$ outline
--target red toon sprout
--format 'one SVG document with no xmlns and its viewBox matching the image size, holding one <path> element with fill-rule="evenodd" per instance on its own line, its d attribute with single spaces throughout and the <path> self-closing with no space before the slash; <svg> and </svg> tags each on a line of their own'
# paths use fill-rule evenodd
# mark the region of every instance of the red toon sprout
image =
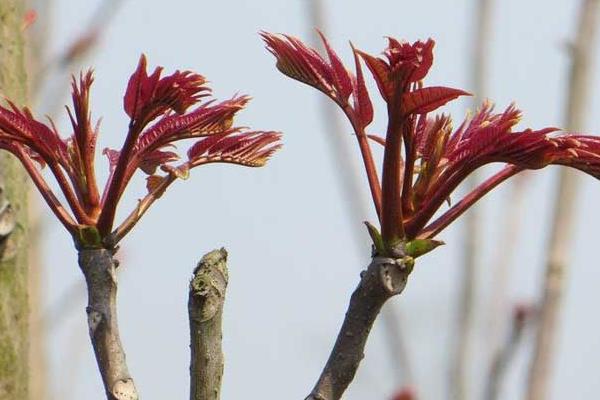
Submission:
<svg viewBox="0 0 600 400">
<path fill-rule="evenodd" d="M 124 109 L 130 120 L 122 150 L 103 149 L 110 166 L 110 175 L 105 188 L 100 192 L 96 180 L 94 163 L 98 126 L 92 125 L 89 104 L 89 96 L 93 78 L 91 70 L 72 81 L 72 109 L 67 108 L 73 132 L 70 137 L 62 139 L 51 120 L 49 125 L 36 120 L 27 108 L 20 108 L 9 102 L 9 107 L 0 107 L 0 148 L 9 151 L 19 158 L 53 212 L 72 235 L 79 248 L 113 247 L 130 231 L 149 207 L 176 178 L 186 178 L 190 169 L 203 164 L 219 162 L 255 167 L 262 166 L 279 147 L 280 134 L 276 132 L 250 131 L 233 125 L 234 116 L 250 101 L 248 96 L 237 96 L 225 101 L 202 101 L 211 95 L 204 76 L 188 71 L 177 71 L 170 75 L 162 76 L 162 68 L 156 68 L 151 74 L 147 73 L 146 57 L 142 54 L 137 68 L 129 80 L 124 97 Z M 131 178 L 139 170 L 146 174 L 148 192 L 126 219 L 115 228 L 114 223 L 116 208 Z M 68 208 L 64 206 L 49 187 L 37 166 L 48 166 L 66 200 Z M 175 143 L 189 138 L 194 142 L 183 161 L 175 150 Z"/>
<path fill-rule="evenodd" d="M 268 50 L 276 57 L 278 69 L 285 75 L 321 90 L 342 108 L 356 133 L 382 234 L 373 225 L 366 223 L 379 255 L 422 254 L 442 243 L 432 239 L 484 195 L 503 181 L 525 169 L 539 169 L 551 164 L 571 166 L 600 179 L 600 139 L 593 136 L 556 133 L 556 128 L 514 130 L 521 117 L 520 112 L 513 104 L 500 113 L 495 113 L 490 102 L 485 102 L 473 116 L 467 118 L 454 130 L 451 118 L 445 115 L 431 116 L 432 112 L 448 102 L 468 93 L 459 89 L 437 86 L 425 87 L 423 81 L 433 63 L 433 39 L 411 43 L 390 38 L 382 57 L 376 57 L 352 47 L 355 61 L 355 74 L 346 68 L 325 38 L 321 35 L 328 59 L 292 36 L 261 32 Z M 495 161 L 507 164 L 502 170 L 489 178 L 440 216 L 432 221 L 433 217 L 463 180 L 476 169 Z M 364 81 L 360 58 L 367 65 L 387 106 L 387 130 L 384 138 L 366 132 L 373 119 L 373 107 Z M 369 139 L 384 146 L 381 181 L 370 149 Z"/>
</svg>

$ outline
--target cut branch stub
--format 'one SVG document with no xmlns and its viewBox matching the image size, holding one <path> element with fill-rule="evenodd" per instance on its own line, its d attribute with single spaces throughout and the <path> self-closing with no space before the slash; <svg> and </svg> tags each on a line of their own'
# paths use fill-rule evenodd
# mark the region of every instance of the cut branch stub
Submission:
<svg viewBox="0 0 600 400">
<path fill-rule="evenodd" d="M 203 257 L 194 271 L 189 287 L 188 311 L 189 315 L 191 346 L 190 379 L 190 400 L 218 400 L 220 396 L 224 362 L 222 347 L 222 314 L 228 280 L 227 261 L 227 251 L 222 248 L 210 252 Z"/>
</svg>

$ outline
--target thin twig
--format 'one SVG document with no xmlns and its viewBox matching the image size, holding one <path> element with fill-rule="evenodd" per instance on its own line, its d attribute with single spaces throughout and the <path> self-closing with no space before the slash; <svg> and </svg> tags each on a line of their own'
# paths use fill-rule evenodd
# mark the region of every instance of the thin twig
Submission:
<svg viewBox="0 0 600 400">
<path fill-rule="evenodd" d="M 227 251 L 222 248 L 210 252 L 203 257 L 196 268 L 189 286 L 188 308 L 190 329 L 191 346 L 190 379 L 190 400 L 220 400 L 221 387 L 224 365 L 224 360 L 222 348 L 222 314 L 228 280 L 227 259 Z"/>
<path fill-rule="evenodd" d="M 336 341 L 328 360 L 315 386 L 310 394 L 305 400 L 339 400 L 353 379 L 361 361 L 364 356 L 364 350 L 369 333 L 381 308 L 388 299 L 403 292 L 412 267 L 402 259 L 397 260 L 386 258 L 375 257 L 367 269 L 361 273 L 361 280 L 351 297 L 349 306 Z"/>
<path fill-rule="evenodd" d="M 527 399 L 532 400 L 547 399 L 559 325 L 558 321 L 570 254 L 570 241 L 574 230 L 576 211 L 577 182 L 576 175 L 563 168 L 560 174 L 560 181 L 557 189 L 556 200 L 549 244 L 549 255 L 547 259 L 539 323 L 530 372 Z M 596 45 L 596 33 L 598 22 L 600 0 L 582 0 L 576 38 L 571 47 L 571 63 L 565 124 L 567 130 L 580 131 L 584 129 L 590 98 L 591 82 Z"/>
<path fill-rule="evenodd" d="M 478 207 L 472 207 L 465 217 L 464 247 L 463 254 L 463 268 L 459 292 L 458 316 L 456 322 L 456 328 L 457 340 L 452 357 L 450 381 L 451 385 L 451 399 L 462 400 L 469 398 L 468 383 L 468 371 L 469 359 L 472 337 L 472 327 L 476 288 L 476 272 L 480 234 L 480 213 Z M 473 106 L 478 99 L 484 98 L 487 91 L 486 85 L 487 65 L 487 51 L 489 47 L 491 32 L 492 0 L 478 0 L 475 16 L 476 27 L 473 36 L 473 52 L 471 68 L 472 86 L 477 97 L 473 99 Z M 479 175 L 473 172 L 467 180 L 467 192 L 471 192 L 479 183 Z"/>
<path fill-rule="evenodd" d="M 365 218 L 369 213 L 369 208 L 359 185 L 360 177 L 356 172 L 358 168 L 354 168 L 354 157 L 351 157 L 349 142 L 344 136 L 345 131 L 340 120 L 337 116 L 337 109 L 325 98 L 321 98 L 319 107 L 322 112 L 326 141 L 333 156 L 332 161 L 335 166 L 334 170 L 337 176 L 343 196 L 347 214 L 350 221 L 354 222 L 360 217 Z M 413 374 L 402 328 L 400 310 L 389 304 L 382 311 L 382 320 L 386 334 L 387 344 L 386 348 L 394 371 L 397 386 L 413 384 Z M 322 0 L 307 0 L 311 31 L 316 28 L 325 34 L 327 30 L 326 15 Z M 362 224 L 355 224 L 351 231 L 358 259 L 364 255 L 359 250 L 365 248 L 366 242 Z M 322 44 L 314 39 L 313 48 L 322 47 Z M 375 204 L 382 201 L 374 198 Z M 312 31 L 310 37 L 317 38 Z M 363 146 L 368 145 L 365 137 Z M 338 167 L 345 164 L 344 168 Z M 358 138 L 360 144 L 362 139 Z"/>
</svg>

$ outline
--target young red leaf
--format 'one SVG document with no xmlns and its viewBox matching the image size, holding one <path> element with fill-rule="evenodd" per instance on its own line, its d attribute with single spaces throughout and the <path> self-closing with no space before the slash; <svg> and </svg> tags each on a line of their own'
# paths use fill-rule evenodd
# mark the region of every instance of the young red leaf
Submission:
<svg viewBox="0 0 600 400">
<path fill-rule="evenodd" d="M 424 114 L 435 110 L 450 101 L 464 95 L 470 95 L 469 93 L 459 89 L 455 89 L 446 87 L 435 86 L 418 89 L 408 92 L 402 94 L 401 106 L 400 111 L 402 115 L 419 114 Z"/>
<path fill-rule="evenodd" d="M 171 110 L 180 114 L 185 112 L 188 107 L 198 102 L 200 98 L 208 95 L 210 91 L 205 85 L 206 81 L 203 76 L 187 71 L 177 71 L 170 75 L 161 78 L 162 68 L 158 66 L 150 76 L 146 71 L 147 64 L 145 55 L 141 55 L 137 68 L 130 78 L 124 97 L 124 109 L 132 120 L 148 123 L 159 115 Z"/>
<path fill-rule="evenodd" d="M 166 178 L 162 176 L 156 175 L 149 175 L 146 179 L 146 188 L 148 192 L 149 193 L 157 192 L 156 191 L 164 181 Z"/>
<path fill-rule="evenodd" d="M 112 174 L 118 162 L 120 154 L 120 152 L 116 150 L 108 148 L 104 148 L 102 154 L 106 156 L 108 160 L 109 164 L 109 170 Z"/>
<path fill-rule="evenodd" d="M 235 114 L 246 106 L 249 100 L 248 96 L 238 96 L 229 100 L 213 105 L 207 104 L 195 110 L 183 115 L 169 115 L 162 118 L 155 124 L 140 135 L 135 146 L 135 154 L 141 154 L 147 151 L 159 148 L 179 140 L 211 135 L 226 131 L 231 127 Z"/>
<path fill-rule="evenodd" d="M 20 109 L 15 105 L 9 101 L 10 109 L 0 106 L 0 139 L 10 142 L 18 142 L 35 153 L 47 163 L 51 163 L 68 165 L 69 156 L 66 142 L 61 138 L 53 126 L 50 127 L 36 120 L 27 108 Z"/>
<path fill-rule="evenodd" d="M 273 132 L 243 132 L 233 131 L 227 133 L 210 136 L 202 139 L 189 149 L 188 154 L 189 161 L 192 167 L 208 163 L 219 162 L 232 163 L 247 166 L 255 167 L 262 166 L 275 151 L 282 146 L 279 144 L 280 134 Z"/>
<path fill-rule="evenodd" d="M 161 166 L 179 159 L 179 157 L 176 152 L 168 151 L 155 150 L 144 154 L 144 159 L 140 162 L 139 167 L 142 171 L 151 176 L 155 172 L 157 167 Z"/>
<path fill-rule="evenodd" d="M 352 79 L 339 57 L 331 47 L 329 43 L 321 31 L 317 30 L 317 31 L 321 38 L 328 55 L 330 61 L 331 71 L 334 81 L 335 86 L 340 95 L 340 100 L 346 101 L 352 92 L 353 90 Z"/>
<path fill-rule="evenodd" d="M 570 135 L 550 139 L 556 147 L 554 151 L 550 151 L 547 156 L 551 164 L 557 164 L 571 167 L 582 171 L 600 180 L 600 138 L 580 135 Z"/>
<path fill-rule="evenodd" d="M 390 74 L 397 82 L 397 86 L 404 87 L 408 84 L 424 79 L 432 65 L 433 61 L 433 48 L 435 43 L 431 38 L 425 42 L 417 41 L 412 44 L 405 41 L 399 41 L 393 38 L 388 38 L 388 46 L 384 53 L 388 60 L 390 68 Z"/>
<path fill-rule="evenodd" d="M 355 62 L 356 78 L 354 81 L 354 88 L 353 92 L 354 106 L 355 111 L 359 118 L 362 126 L 364 128 L 372 122 L 374 114 L 372 105 L 365 82 L 360 62 L 357 51 L 352 44 L 350 44 L 352 48 Z"/>
<path fill-rule="evenodd" d="M 384 61 L 367 53 L 357 49 L 355 52 L 360 55 L 365 62 L 375 81 L 382 97 L 387 102 L 389 102 L 393 95 L 394 90 L 393 85 L 389 78 L 389 65 Z"/>
<path fill-rule="evenodd" d="M 328 70 L 326 62 L 315 52 L 298 40 L 290 36 L 280 36 L 264 32 L 259 33 L 267 45 L 267 49 L 275 56 L 277 61 L 276 66 L 282 73 L 294 79 L 314 87 L 329 95 L 332 95 L 333 86 L 331 80 L 331 74 Z"/>
<path fill-rule="evenodd" d="M 90 89 L 93 82 L 93 77 L 91 69 L 85 75 L 81 74 L 79 78 L 79 84 L 73 76 L 72 81 L 72 90 L 73 112 L 68 108 L 67 109 L 72 126 L 75 140 L 77 144 L 78 149 L 82 156 L 86 157 L 86 162 L 89 162 L 95 151 L 96 140 L 96 136 L 95 132 L 92 128 L 90 118 L 89 103 Z"/>
</svg>

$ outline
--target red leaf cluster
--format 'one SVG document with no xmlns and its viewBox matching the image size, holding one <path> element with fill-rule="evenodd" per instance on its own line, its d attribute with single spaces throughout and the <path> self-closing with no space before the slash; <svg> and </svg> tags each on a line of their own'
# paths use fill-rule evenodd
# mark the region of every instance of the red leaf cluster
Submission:
<svg viewBox="0 0 600 400">
<path fill-rule="evenodd" d="M 135 224 L 147 209 L 176 178 L 186 178 L 191 168 L 207 163 L 222 162 L 255 167 L 262 166 L 279 147 L 279 134 L 275 132 L 249 131 L 233 125 L 235 115 L 247 105 L 249 96 L 237 96 L 221 102 L 210 100 L 190 109 L 210 94 L 205 78 L 191 71 L 178 71 L 163 77 L 160 66 L 148 75 L 146 58 L 142 54 L 137 68 L 129 80 L 124 97 L 124 110 L 131 119 L 123 147 L 119 150 L 103 149 L 109 161 L 110 177 L 101 195 L 98 190 L 94 164 L 98 127 L 92 126 L 89 105 L 90 88 L 93 82 L 92 71 L 88 72 L 72 82 L 73 109 L 68 109 L 73 134 L 65 140 L 61 138 L 51 121 L 49 125 L 37 121 L 27 108 L 20 109 L 10 102 L 8 108 L 0 106 L 0 149 L 8 150 L 19 158 L 55 214 L 73 235 L 78 246 L 114 246 Z M 113 231 L 113 225 L 117 205 L 129 181 L 138 169 L 148 174 L 148 193 L 140 202 L 137 208 Z M 67 201 L 71 212 L 64 207 L 49 187 L 33 161 L 43 166 L 48 165 Z M 103 243 L 83 243 L 80 233 L 91 228 L 97 229 Z M 192 141 L 187 157 L 182 162 L 176 150 L 175 142 Z"/>
<path fill-rule="evenodd" d="M 373 120 L 373 107 L 366 88 L 364 78 L 358 58 L 356 58 L 356 76 L 346 68 L 337 54 L 331 47 L 323 34 L 319 33 L 327 53 L 328 61 L 315 50 L 307 46 L 298 39 L 288 35 L 275 35 L 262 31 L 261 36 L 266 43 L 268 49 L 277 59 L 277 68 L 285 75 L 314 87 L 321 91 L 332 99 L 342 107 L 354 124 L 364 128 Z M 352 105 L 348 102 L 351 94 L 354 101 Z"/>
<path fill-rule="evenodd" d="M 473 117 L 468 118 L 454 131 L 450 117 L 444 115 L 432 117 L 427 115 L 448 102 L 468 93 L 463 90 L 439 86 L 424 87 L 423 80 L 432 66 L 434 41 L 430 39 L 411 43 L 390 38 L 381 58 L 353 48 L 356 67 L 356 77 L 348 71 L 321 34 L 329 61 L 294 37 L 262 32 L 269 51 L 275 55 L 278 68 L 285 74 L 320 90 L 333 99 L 346 113 L 355 131 L 361 151 L 372 195 L 379 219 L 386 253 L 394 254 L 398 245 L 415 238 L 432 238 L 486 193 L 503 181 L 524 169 L 539 169 L 551 164 L 571 166 L 600 179 L 600 141 L 597 137 L 581 135 L 555 134 L 556 128 L 513 130 L 520 118 L 520 111 L 511 105 L 503 113 L 494 113 L 492 105 L 486 101 Z M 435 221 L 429 222 L 462 181 L 477 168 L 496 161 L 509 165 L 481 184 Z M 365 132 L 373 117 L 373 109 L 361 71 L 360 58 L 365 62 L 387 106 L 387 128 L 385 138 Z M 381 183 L 368 142 L 368 138 L 384 146 L 384 155 L 381 167 Z M 350 93 L 354 98 L 353 106 L 347 104 Z"/>
</svg>

